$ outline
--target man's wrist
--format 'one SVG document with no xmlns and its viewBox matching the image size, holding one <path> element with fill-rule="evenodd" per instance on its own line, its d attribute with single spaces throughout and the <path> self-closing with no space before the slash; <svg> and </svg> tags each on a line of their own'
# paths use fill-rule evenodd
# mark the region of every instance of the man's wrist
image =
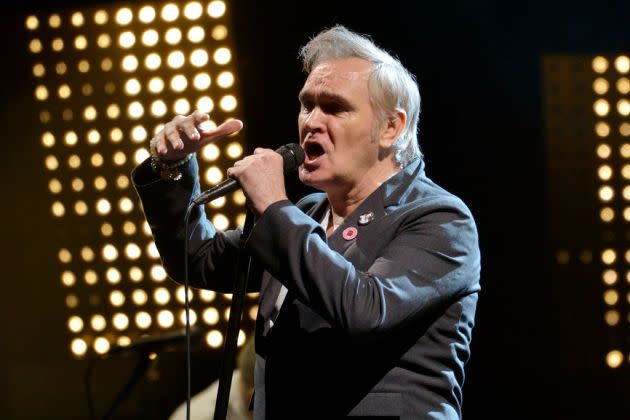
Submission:
<svg viewBox="0 0 630 420">
<path fill-rule="evenodd" d="M 182 175 L 181 168 L 189 162 L 193 155 L 193 152 L 181 159 L 173 161 L 165 161 L 161 159 L 157 151 L 155 137 L 150 142 L 150 151 L 151 167 L 154 173 L 158 174 L 164 180 L 177 181 L 181 179 Z"/>
</svg>

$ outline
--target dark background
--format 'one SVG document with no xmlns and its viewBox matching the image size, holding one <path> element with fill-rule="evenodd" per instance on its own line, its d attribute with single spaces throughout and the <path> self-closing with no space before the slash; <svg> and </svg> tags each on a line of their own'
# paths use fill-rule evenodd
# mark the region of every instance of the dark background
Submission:
<svg viewBox="0 0 630 420">
<path fill-rule="evenodd" d="M 369 34 L 384 48 L 395 53 L 418 79 L 423 103 L 420 126 L 420 143 L 426 158 L 428 176 L 465 200 L 476 216 L 482 253 L 482 287 L 473 342 L 473 355 L 467 369 L 464 410 L 466 419 L 628 419 L 628 363 L 616 371 L 605 367 L 604 356 L 608 350 L 597 270 L 586 268 L 557 275 L 547 216 L 554 200 L 547 193 L 541 63 L 544 54 L 610 54 L 630 51 L 630 1 L 480 1 L 423 2 L 405 1 L 369 2 L 260 2 L 237 0 L 231 5 L 246 130 L 250 146 L 275 146 L 296 140 L 297 93 L 304 80 L 297 57 L 298 48 L 322 28 L 341 23 L 356 31 Z M 3 37 L 1 130 L 2 170 L 2 317 L 4 332 L 0 349 L 0 418 L 87 418 L 82 382 L 86 363 L 72 360 L 67 347 L 63 298 L 57 283 L 50 283 L 50 270 L 57 270 L 55 238 L 50 235 L 49 203 L 34 122 L 31 73 L 23 21 L 28 13 L 106 3 L 69 1 L 57 2 L 23 1 L 7 10 L 0 22 Z M 130 417 L 161 418 L 183 397 L 183 354 L 175 353 L 162 357 L 150 380 L 143 380 L 121 410 Z M 102 412 L 130 371 L 132 358 L 102 363 L 95 372 L 97 409 Z M 196 355 L 196 378 L 216 375 L 217 356 Z M 306 191 L 291 183 L 291 195 L 297 197 Z"/>
</svg>

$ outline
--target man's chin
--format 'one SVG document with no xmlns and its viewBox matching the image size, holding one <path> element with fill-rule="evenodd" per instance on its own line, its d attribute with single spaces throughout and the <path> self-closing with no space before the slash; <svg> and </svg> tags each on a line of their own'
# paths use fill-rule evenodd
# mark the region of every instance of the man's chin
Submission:
<svg viewBox="0 0 630 420">
<path fill-rule="evenodd" d="M 322 180 L 318 177 L 317 171 L 309 171 L 301 167 L 299 173 L 299 178 L 302 183 L 307 186 L 319 189 L 321 189 Z"/>
</svg>

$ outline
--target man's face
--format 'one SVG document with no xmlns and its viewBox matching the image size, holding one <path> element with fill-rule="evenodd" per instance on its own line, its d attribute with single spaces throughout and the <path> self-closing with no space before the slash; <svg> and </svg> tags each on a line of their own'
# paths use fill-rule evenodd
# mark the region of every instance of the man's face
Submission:
<svg viewBox="0 0 630 420">
<path fill-rule="evenodd" d="M 321 62 L 310 73 L 299 95 L 301 109 L 298 119 L 300 143 L 307 155 L 299 173 L 300 180 L 305 184 L 328 192 L 332 189 L 348 189 L 357 186 L 361 181 L 378 163 L 379 142 L 376 115 L 371 105 L 368 88 L 368 81 L 372 68 L 372 63 L 358 58 L 345 58 Z"/>
</svg>

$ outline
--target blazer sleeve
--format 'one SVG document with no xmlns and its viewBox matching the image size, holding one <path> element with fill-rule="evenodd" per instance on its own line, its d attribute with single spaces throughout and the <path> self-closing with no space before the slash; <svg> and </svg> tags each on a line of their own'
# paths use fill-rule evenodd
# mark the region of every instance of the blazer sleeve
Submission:
<svg viewBox="0 0 630 420">
<path fill-rule="evenodd" d="M 184 283 L 185 214 L 192 199 L 200 193 L 197 161 L 194 157 L 183 169 L 183 178 L 176 182 L 161 180 L 152 170 L 148 159 L 133 170 L 132 179 L 141 201 L 143 209 L 165 269 L 171 278 L 180 283 Z M 207 218 L 203 206 L 196 206 L 190 215 L 189 230 L 189 285 L 196 287 L 209 289 L 230 294 L 233 290 L 233 282 L 235 275 L 236 261 L 241 233 L 239 229 L 223 232 L 217 231 Z M 258 292 L 257 285 L 251 283 L 247 289 Z"/>
<path fill-rule="evenodd" d="M 412 206 L 405 210 L 404 221 L 392 228 L 398 230 L 366 271 L 360 271 L 349 261 L 328 246 L 323 228 L 288 201 L 274 203 L 261 216 L 248 239 L 247 247 L 269 272 L 282 282 L 297 299 L 312 309 L 334 326 L 354 335 L 384 333 L 417 321 L 428 313 L 465 295 L 476 292 L 479 288 L 479 254 L 476 228 L 472 217 L 461 201 L 454 199 Z"/>
</svg>

